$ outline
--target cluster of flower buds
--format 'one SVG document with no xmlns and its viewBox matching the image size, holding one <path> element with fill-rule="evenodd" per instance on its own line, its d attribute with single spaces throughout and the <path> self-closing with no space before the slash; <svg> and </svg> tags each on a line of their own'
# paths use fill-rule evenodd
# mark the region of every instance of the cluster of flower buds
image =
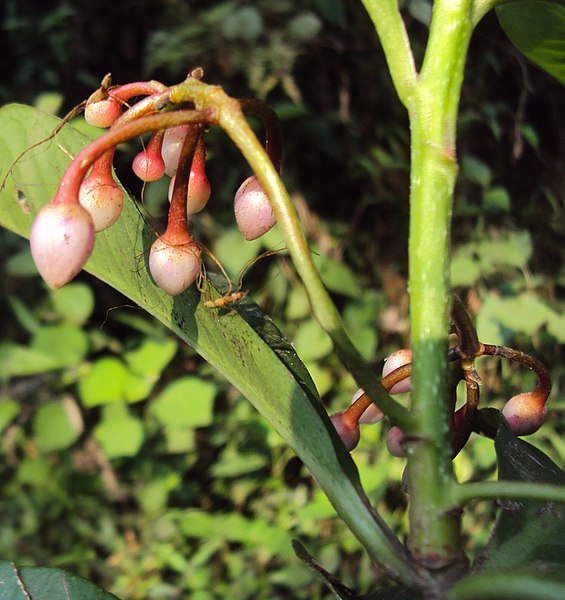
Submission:
<svg viewBox="0 0 565 600">
<path fill-rule="evenodd" d="M 453 370 L 455 377 L 452 396 L 449 400 L 451 415 L 451 449 L 454 456 L 463 448 L 475 426 L 475 419 L 479 402 L 479 377 L 474 366 L 474 359 L 484 355 L 497 356 L 514 361 L 530 369 L 536 374 L 538 382 L 535 390 L 516 395 L 506 402 L 501 412 L 513 433 L 520 436 L 532 434 L 540 428 L 546 418 L 546 404 L 551 388 L 550 376 L 544 365 L 536 359 L 522 352 L 506 347 L 480 343 L 468 316 L 458 305 L 454 327 L 459 343 L 457 347 L 450 350 L 448 360 L 458 368 Z M 382 420 L 385 416 L 378 406 L 366 395 L 362 388 L 353 395 L 351 404 L 347 410 L 335 413 L 330 418 L 346 448 L 351 452 L 360 442 L 360 424 L 373 424 Z M 411 388 L 412 349 L 401 349 L 390 355 L 385 361 L 382 373 L 381 386 L 392 395 L 409 392 Z M 387 432 L 386 441 L 387 449 L 394 457 L 405 457 L 406 435 L 399 426 L 393 425 Z M 466 402 L 457 410 L 455 390 L 457 382 L 463 380 L 466 385 Z"/>
<path fill-rule="evenodd" d="M 150 139 L 133 160 L 132 171 L 144 182 L 156 181 L 166 175 L 170 178 L 168 219 L 164 233 L 152 244 L 149 256 L 149 269 L 156 284 L 170 295 L 176 295 L 187 289 L 201 273 L 201 250 L 189 231 L 189 218 L 205 208 L 211 196 L 211 188 L 205 170 L 206 155 L 204 133 L 208 126 L 215 123 L 213 111 L 197 106 L 197 102 L 186 98 L 174 99 L 174 89 L 155 81 L 138 82 L 112 87 L 109 74 L 85 104 L 85 119 L 89 124 L 109 130 L 83 149 L 74 159 L 61 180 L 55 198 L 41 209 L 33 224 L 30 240 L 33 259 L 43 279 L 53 288 L 61 287 L 77 275 L 89 258 L 94 246 L 95 234 L 112 226 L 120 217 L 124 200 L 122 189 L 113 176 L 113 161 L 116 145 L 149 133 Z M 249 241 L 258 238 L 274 226 L 275 217 L 267 195 L 256 177 L 252 176 L 245 180 L 234 196 L 234 210 L 236 222 L 244 238 Z M 281 151 L 280 126 L 272 109 L 259 100 L 240 100 L 241 109 L 262 118 L 267 135 L 265 149 L 279 172 Z M 202 69 L 193 69 L 186 80 L 199 80 L 202 76 Z"/>
</svg>

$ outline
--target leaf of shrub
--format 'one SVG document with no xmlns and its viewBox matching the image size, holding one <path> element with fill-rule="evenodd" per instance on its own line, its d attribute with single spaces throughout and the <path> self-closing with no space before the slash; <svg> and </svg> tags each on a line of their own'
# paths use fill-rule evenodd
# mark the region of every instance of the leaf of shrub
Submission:
<svg viewBox="0 0 565 600">
<path fill-rule="evenodd" d="M 501 503 L 501 509 L 490 540 L 478 562 L 481 572 L 525 567 L 545 570 L 554 566 L 561 566 L 565 564 L 565 510 L 563 506 L 537 501 L 505 501 Z M 498 464 L 499 479 L 565 485 L 565 473 L 542 452 L 530 444 L 515 437 L 502 418 L 495 441 Z"/>
<path fill-rule="evenodd" d="M 183 427 L 201 427 L 210 425 L 213 418 L 213 406 L 214 398 L 217 392 L 217 386 L 209 382 L 193 376 L 185 376 L 174 381 L 163 390 L 151 404 L 150 411 L 164 426 L 176 428 Z"/>
<path fill-rule="evenodd" d="M 510 3 L 496 9 L 498 19 L 503 29 L 515 46 L 534 63 L 556 78 L 565 86 L 565 8 L 561 3 L 537 0 L 525 0 Z"/>
<path fill-rule="evenodd" d="M 105 591 L 94 584 L 80 577 L 57 568 L 29 567 L 18 568 L 14 563 L 6 561 L 0 561 L 0 599 L 5 600 L 118 600 L 116 596 Z"/>
<path fill-rule="evenodd" d="M 97 425 L 94 430 L 95 437 L 100 444 L 106 455 L 109 459 L 134 456 L 138 453 L 144 438 L 144 431 L 142 421 L 132 415 L 124 404 L 118 403 L 114 403 L 104 407 L 102 419 Z"/>
</svg>

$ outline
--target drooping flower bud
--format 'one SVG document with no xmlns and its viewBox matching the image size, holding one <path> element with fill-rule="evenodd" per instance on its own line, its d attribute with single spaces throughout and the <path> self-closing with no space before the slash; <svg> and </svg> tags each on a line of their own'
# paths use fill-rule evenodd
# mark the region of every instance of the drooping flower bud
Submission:
<svg viewBox="0 0 565 600">
<path fill-rule="evenodd" d="M 41 276 L 48 285 L 53 288 L 60 288 L 73 279 L 80 271 L 88 259 L 93 249 L 95 233 L 92 219 L 88 212 L 78 203 L 59 202 L 46 204 L 38 214 L 32 226 L 30 238 L 31 254 Z"/>
<path fill-rule="evenodd" d="M 108 228 L 118 220 L 123 208 L 123 194 L 121 188 L 114 179 L 112 173 L 112 166 L 113 150 L 101 156 L 93 165 L 91 172 L 82 182 L 79 193 L 79 202 L 90 214 L 93 221 L 96 233 Z"/>
<path fill-rule="evenodd" d="M 515 435 L 520 436 L 534 434 L 541 426 L 545 420 L 547 410 L 546 405 L 547 395 L 536 390 L 520 394 L 515 396 L 508 400 L 503 408 L 502 412 L 510 428 Z"/>
<path fill-rule="evenodd" d="M 169 177 L 173 177 L 176 173 L 182 148 L 187 135 L 190 129 L 190 125 L 182 125 L 168 128 L 164 134 L 161 152 L 165 167 L 165 172 Z"/>
<path fill-rule="evenodd" d="M 330 416 L 330 419 L 347 450 L 351 451 L 358 445 L 360 438 L 360 432 L 358 423 L 346 418 L 344 412 L 338 412 Z"/>
<path fill-rule="evenodd" d="M 404 439 L 404 434 L 401 429 L 397 426 L 392 426 L 388 432 L 386 438 L 386 442 L 387 448 L 391 455 L 397 457 L 405 457 L 405 452 L 402 443 Z"/>
<path fill-rule="evenodd" d="M 146 182 L 155 181 L 161 178 L 165 172 L 165 163 L 162 157 L 162 145 L 164 136 L 163 132 L 159 131 L 152 135 L 146 148 L 137 154 L 132 163 L 132 170 L 141 180 Z"/>
<path fill-rule="evenodd" d="M 374 424 L 382 420 L 384 416 L 384 414 L 376 404 L 371 403 L 359 419 L 359 424 Z M 354 404 L 359 398 L 365 394 L 364 389 L 359 389 L 352 397 L 351 404 Z"/>
<path fill-rule="evenodd" d="M 107 98 L 88 102 L 85 108 L 84 116 L 87 123 L 100 128 L 105 128 L 109 127 L 121 116 L 122 112 L 121 104 L 115 99 L 111 97 Z"/>
<path fill-rule="evenodd" d="M 382 376 L 383 378 L 397 369 L 411 362 L 412 360 L 412 349 L 401 349 L 391 354 L 386 360 L 383 367 Z M 396 394 L 408 392 L 411 388 L 411 378 L 408 377 L 392 386 L 389 391 L 390 394 Z"/>
<path fill-rule="evenodd" d="M 245 239 L 249 241 L 259 238 L 273 227 L 276 223 L 276 219 L 270 202 L 267 195 L 256 176 L 251 176 L 244 181 L 236 192 L 234 200 L 234 209 L 236 221 L 239 229 Z"/>
<path fill-rule="evenodd" d="M 196 280 L 201 268 L 201 251 L 188 233 L 183 237 L 166 232 L 154 242 L 151 248 L 149 258 L 149 268 L 155 283 L 169 295 L 176 296 L 185 290 Z"/>
</svg>

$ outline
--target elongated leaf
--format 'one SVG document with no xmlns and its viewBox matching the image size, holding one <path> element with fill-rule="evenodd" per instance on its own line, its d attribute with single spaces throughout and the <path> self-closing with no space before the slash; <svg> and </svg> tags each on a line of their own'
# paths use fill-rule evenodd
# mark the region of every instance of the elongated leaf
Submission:
<svg viewBox="0 0 565 600">
<path fill-rule="evenodd" d="M 533 572 L 525 570 L 503 570 L 493 573 L 488 573 L 469 576 L 457 583 L 447 595 L 447 600 L 562 600 L 565 596 L 565 581 L 561 572 Z"/>
<path fill-rule="evenodd" d="M 97 586 L 86 580 L 57 568 L 29 567 L 18 568 L 14 563 L 0 560 L 0 600 L 117 600 L 117 597 L 103 590 Z"/>
<path fill-rule="evenodd" d="M 502 27 L 514 45 L 534 63 L 549 73 L 565 85 L 565 7 L 562 0 L 555 2 L 540 0 L 525 0 L 512 2 L 497 8 L 497 16 Z"/>
<path fill-rule="evenodd" d="M 385 532 L 362 490 L 357 469 L 334 430 L 303 365 L 288 343 L 268 319 L 261 318 L 256 307 L 246 317 L 253 327 L 234 310 L 209 309 L 205 306 L 200 293 L 192 289 L 174 298 L 167 296 L 153 284 L 146 267 L 146 253 L 154 237 L 130 199 L 125 204 L 124 213 L 116 225 L 97 236 L 95 250 L 85 269 L 133 300 L 186 341 L 232 383 L 271 423 L 303 460 L 340 514 L 376 560 L 387 563 L 390 570 L 402 573 L 406 579 L 412 578 L 402 557 L 402 546 Z M 10 174 L 0 197 L 0 224 L 24 236 L 28 237 L 32 221 L 40 206 L 50 200 L 69 161 L 68 154 L 74 155 L 87 142 L 83 135 L 66 126 L 54 139 L 30 151 L 19 160 Z M 51 133 L 59 121 L 27 107 L 11 105 L 0 110 L 0 156 L 2 173 L 6 173 L 9 164 L 18 153 Z"/>
<path fill-rule="evenodd" d="M 565 513 L 563 506 L 537 501 L 505 501 L 501 506 L 501 510 L 490 541 L 478 562 L 481 572 L 518 568 L 537 568 L 545 571 L 552 567 L 562 569 L 565 562 Z M 528 443 L 514 436 L 503 419 L 495 440 L 500 479 L 565 485 L 565 473 L 542 452 Z"/>
</svg>

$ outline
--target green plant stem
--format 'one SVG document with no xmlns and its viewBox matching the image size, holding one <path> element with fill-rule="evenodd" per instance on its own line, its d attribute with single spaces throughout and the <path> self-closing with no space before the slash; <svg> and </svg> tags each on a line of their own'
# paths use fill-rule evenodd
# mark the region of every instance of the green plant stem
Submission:
<svg viewBox="0 0 565 600">
<path fill-rule="evenodd" d="M 497 500 L 501 499 L 522 500 L 531 500 L 561 503 L 565 503 L 565 486 L 519 481 L 498 481 L 496 482 L 474 482 L 457 485 L 453 492 L 454 498 L 457 505 L 462 506 L 470 502 L 480 500 Z"/>
<path fill-rule="evenodd" d="M 407 432 L 405 447 L 408 461 L 408 483 L 411 495 L 409 511 L 410 523 L 410 548 L 416 561 L 430 574 L 430 593 L 433 597 L 433 588 L 442 588 L 441 578 L 457 578 L 466 568 L 461 542 L 460 514 L 450 509 L 450 490 L 453 480 L 449 434 L 449 405 L 447 401 L 447 357 L 450 306 L 449 257 L 450 232 L 453 192 L 458 169 L 455 154 L 456 121 L 466 54 L 472 30 L 472 0 L 435 0 L 428 43 L 420 75 L 407 77 L 412 70 L 412 62 L 407 55 L 408 42 L 398 43 L 404 33 L 396 1 L 363 0 L 374 22 L 382 43 L 398 94 L 408 108 L 411 127 L 411 170 L 409 263 L 412 363 L 412 406 L 413 427 Z"/>
<path fill-rule="evenodd" d="M 413 91 L 417 81 L 417 74 L 408 36 L 398 6 L 398 0 L 362 0 L 363 3 L 373 22 L 382 45 L 393 82 L 399 98 L 407 109 L 410 104 Z"/>
<path fill-rule="evenodd" d="M 448 379 L 446 359 L 448 343 L 451 294 L 449 275 L 450 228 L 454 187 L 458 169 L 455 154 L 457 114 L 467 50 L 472 30 L 470 18 L 471 0 L 435 0 L 429 39 L 419 80 L 409 115 L 411 126 L 411 212 L 409 250 L 409 276 L 411 327 L 411 341 L 413 353 L 412 388 L 412 414 L 416 424 L 413 431 L 413 440 L 406 444 L 409 483 L 411 487 L 410 520 L 410 547 L 416 560 L 427 567 L 432 574 L 437 569 L 438 584 L 447 574 L 451 564 L 454 573 L 464 569 L 466 561 L 462 548 L 460 514 L 449 509 L 451 488 L 453 479 L 449 425 L 449 406 L 446 400 Z"/>
<path fill-rule="evenodd" d="M 291 199 L 268 155 L 245 118 L 238 101 L 229 97 L 219 86 L 207 85 L 196 79 L 192 78 L 170 89 L 170 97 L 174 104 L 191 100 L 199 110 L 215 109 L 215 122 L 223 128 L 240 150 L 257 176 L 270 199 L 277 222 L 285 237 L 285 241 L 296 269 L 307 291 L 315 316 L 322 327 L 331 337 L 337 352 L 358 383 L 393 423 L 403 427 L 409 426 L 409 415 L 407 410 L 384 391 L 377 376 L 367 365 L 351 341 L 344 327 L 339 314 L 319 275 Z"/>
</svg>

